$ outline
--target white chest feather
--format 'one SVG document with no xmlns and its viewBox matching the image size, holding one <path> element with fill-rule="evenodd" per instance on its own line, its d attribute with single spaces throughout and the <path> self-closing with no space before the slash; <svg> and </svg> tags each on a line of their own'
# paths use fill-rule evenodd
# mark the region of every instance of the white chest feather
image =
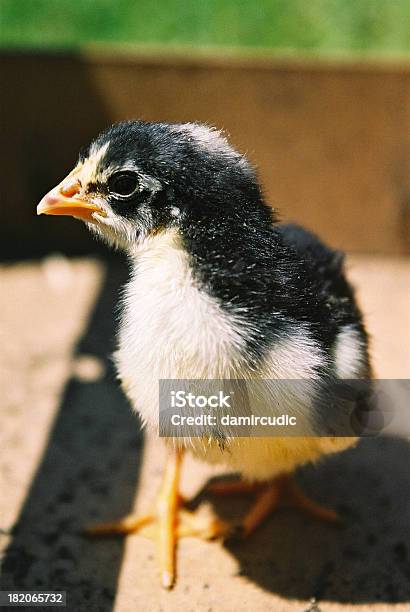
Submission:
<svg viewBox="0 0 410 612">
<path fill-rule="evenodd" d="M 123 315 L 119 339 L 119 349 L 115 355 L 118 371 L 127 394 L 134 408 L 139 411 L 144 421 L 151 424 L 158 418 L 158 380 L 163 379 L 229 378 L 240 375 L 240 355 L 243 344 L 239 322 L 224 313 L 218 303 L 198 288 L 192 275 L 187 254 L 182 248 L 175 233 L 168 232 L 149 239 L 140 249 L 133 276 L 126 289 Z"/>
</svg>

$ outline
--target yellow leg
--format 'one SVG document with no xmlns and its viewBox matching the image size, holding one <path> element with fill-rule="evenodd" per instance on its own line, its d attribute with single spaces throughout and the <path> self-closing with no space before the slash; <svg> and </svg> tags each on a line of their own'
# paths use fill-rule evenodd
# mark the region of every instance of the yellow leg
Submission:
<svg viewBox="0 0 410 612">
<path fill-rule="evenodd" d="M 234 494 L 240 495 L 245 494 L 256 493 L 264 487 L 264 483 L 250 482 L 238 479 L 228 479 L 213 482 L 207 486 L 207 491 L 218 496 L 228 496 Z"/>
<path fill-rule="evenodd" d="M 297 508 L 302 510 L 314 518 L 329 523 L 335 524 L 339 522 L 339 518 L 336 512 L 323 506 L 307 497 L 300 489 L 292 477 L 285 475 L 277 478 L 266 486 L 258 496 L 251 508 L 245 516 L 242 522 L 242 530 L 245 537 L 252 533 L 264 520 L 269 514 L 281 504 Z"/>
<path fill-rule="evenodd" d="M 210 484 L 207 491 L 219 496 L 226 496 L 232 494 L 256 494 L 256 500 L 241 522 L 241 530 L 245 537 L 253 532 L 264 520 L 268 515 L 280 505 L 285 505 L 301 509 L 306 513 L 315 518 L 322 521 L 335 524 L 340 521 L 336 512 L 323 506 L 307 497 L 300 489 L 292 477 L 284 474 L 267 484 L 259 483 L 251 483 L 239 480 L 223 480 Z"/>
<path fill-rule="evenodd" d="M 142 527 L 155 520 L 155 514 L 149 514 L 138 516 L 134 514 L 130 514 L 117 521 L 101 523 L 94 526 L 90 526 L 85 530 L 85 534 L 91 536 L 99 536 L 121 534 L 129 534 L 139 530 Z"/>
<path fill-rule="evenodd" d="M 175 580 L 175 560 L 177 531 L 178 491 L 182 453 L 177 451 L 171 455 L 167 463 L 163 483 L 159 495 L 157 508 L 158 514 L 158 537 L 157 541 L 159 562 L 162 586 L 167 589 L 172 588 Z"/>
<path fill-rule="evenodd" d="M 278 505 L 280 494 L 280 488 L 272 485 L 267 486 L 258 496 L 255 502 L 242 520 L 241 528 L 242 527 L 243 536 L 246 537 L 251 534 Z"/>
<path fill-rule="evenodd" d="M 334 524 L 340 523 L 340 517 L 335 511 L 322 505 L 306 496 L 299 487 L 295 481 L 295 480 L 289 477 L 284 477 L 285 492 L 290 506 L 301 509 L 306 513 L 314 518 L 327 523 Z"/>
<path fill-rule="evenodd" d="M 179 512 L 178 537 L 184 537 L 191 536 L 198 537 L 205 540 L 210 540 L 229 535 L 232 529 L 232 525 L 218 518 L 206 511 L 204 512 L 198 511 L 194 513 L 183 509 Z"/>
<path fill-rule="evenodd" d="M 175 558 L 177 534 L 177 521 L 178 509 L 181 502 L 181 498 L 178 492 L 182 451 L 171 452 L 166 465 L 164 476 L 155 507 L 154 511 L 141 516 L 131 514 L 117 521 L 104 523 L 87 528 L 85 534 L 92 536 L 100 536 L 121 534 L 125 535 L 141 530 L 151 523 L 155 523 L 156 527 L 155 533 L 157 541 L 158 559 L 162 586 L 167 589 L 172 588 L 175 580 Z"/>
<path fill-rule="evenodd" d="M 229 532 L 231 526 L 217 518 L 200 512 L 193 513 L 181 508 L 184 501 L 178 490 L 182 458 L 183 454 L 179 451 L 170 453 L 166 466 L 163 480 L 153 512 L 142 515 L 131 514 L 117 521 L 99 524 L 86 529 L 86 535 L 97 536 L 128 534 L 139 531 L 144 535 L 155 538 L 157 542 L 159 567 L 162 586 L 167 589 L 171 589 L 175 581 L 176 569 L 176 562 L 175 557 L 177 540 L 181 537 L 196 536 L 205 539 L 211 539 L 225 535 Z"/>
</svg>

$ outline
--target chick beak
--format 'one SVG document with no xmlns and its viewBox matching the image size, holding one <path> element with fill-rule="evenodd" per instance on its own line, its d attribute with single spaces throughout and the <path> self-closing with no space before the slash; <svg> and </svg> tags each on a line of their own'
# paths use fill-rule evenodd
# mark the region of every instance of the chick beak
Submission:
<svg viewBox="0 0 410 612">
<path fill-rule="evenodd" d="M 37 207 L 37 214 L 56 215 L 67 215 L 91 222 L 95 220 L 92 215 L 95 212 L 102 216 L 107 216 L 106 212 L 95 204 L 84 197 L 80 199 L 78 196 L 81 189 L 81 183 L 74 177 L 68 177 L 64 181 L 44 196 Z"/>
</svg>

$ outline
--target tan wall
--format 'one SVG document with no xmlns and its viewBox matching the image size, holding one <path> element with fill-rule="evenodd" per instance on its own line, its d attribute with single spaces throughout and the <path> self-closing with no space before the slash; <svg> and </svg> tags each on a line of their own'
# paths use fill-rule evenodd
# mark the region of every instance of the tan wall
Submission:
<svg viewBox="0 0 410 612">
<path fill-rule="evenodd" d="M 46 252 L 52 248 L 78 252 L 94 247 L 80 223 L 35 217 L 34 210 L 39 197 L 70 169 L 81 146 L 109 123 L 131 117 L 172 121 L 201 120 L 226 129 L 235 144 L 257 164 L 269 203 L 280 209 L 283 218 L 296 220 L 313 229 L 333 244 L 348 250 L 385 253 L 408 253 L 410 249 L 410 65 L 381 65 L 284 61 L 263 59 L 201 58 L 109 54 L 63 55 L 2 53 L 0 69 L 2 88 L 1 165 L 4 175 L 1 180 L 3 227 L 7 232 L 2 241 L 2 251 L 13 255 Z"/>
</svg>

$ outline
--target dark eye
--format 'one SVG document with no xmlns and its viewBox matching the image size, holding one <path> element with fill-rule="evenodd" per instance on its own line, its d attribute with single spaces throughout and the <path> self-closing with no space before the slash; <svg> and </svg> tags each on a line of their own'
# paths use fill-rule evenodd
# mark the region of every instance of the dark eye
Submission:
<svg viewBox="0 0 410 612">
<path fill-rule="evenodd" d="M 111 176 L 108 182 L 108 186 L 110 193 L 114 194 L 119 196 L 126 197 L 133 195 L 138 189 L 139 184 L 137 175 L 130 172 L 122 173 L 115 174 Z"/>
</svg>

